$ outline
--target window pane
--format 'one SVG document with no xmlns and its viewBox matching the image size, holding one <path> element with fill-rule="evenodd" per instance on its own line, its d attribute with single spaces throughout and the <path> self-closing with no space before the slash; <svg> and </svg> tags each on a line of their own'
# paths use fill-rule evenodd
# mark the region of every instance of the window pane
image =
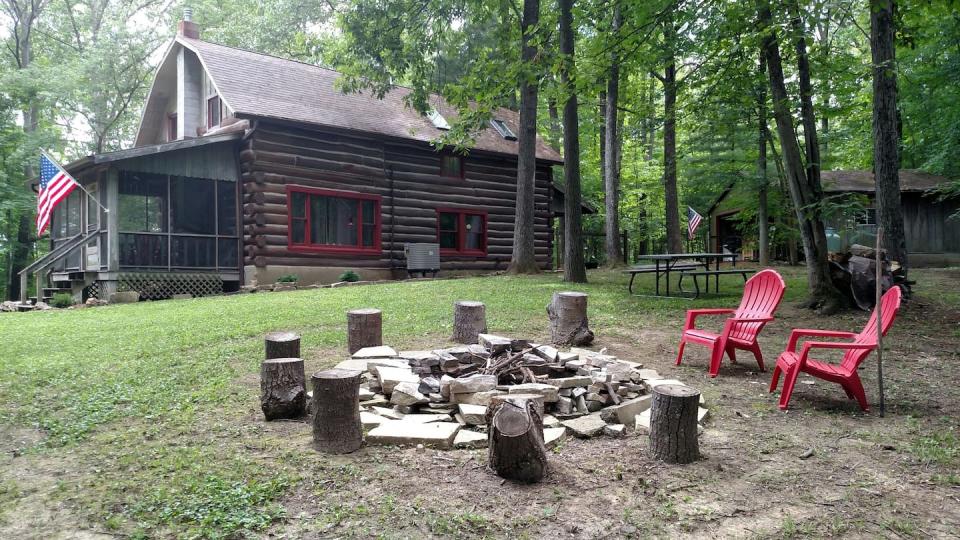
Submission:
<svg viewBox="0 0 960 540">
<path fill-rule="evenodd" d="M 439 236 L 439 242 L 441 248 L 457 249 L 457 232 L 441 232 Z"/>
<path fill-rule="evenodd" d="M 99 224 L 98 219 L 100 209 L 97 203 L 97 198 L 98 192 L 96 183 L 94 183 L 87 188 L 90 193 L 91 194 L 86 196 L 87 202 L 87 224 L 88 230 L 96 230 Z"/>
<path fill-rule="evenodd" d="M 292 217 L 298 217 L 302 218 L 306 216 L 306 200 L 308 196 L 301 192 L 291 192 L 291 206 L 290 210 Z"/>
<path fill-rule="evenodd" d="M 236 183 L 228 181 L 217 181 L 217 193 L 218 231 L 218 235 L 237 235 L 237 223 L 236 214 L 237 210 L 236 199 Z"/>
<path fill-rule="evenodd" d="M 216 266 L 215 261 L 216 240 L 214 238 L 200 237 L 175 236 L 171 235 L 171 266 L 180 267 L 192 267 L 211 268 Z"/>
<path fill-rule="evenodd" d="M 358 246 L 357 232 L 358 224 L 356 223 L 358 206 L 358 201 L 349 199 L 320 196 L 310 196 L 310 219 L 311 227 L 310 236 L 312 244 L 350 246 Z"/>
<path fill-rule="evenodd" d="M 363 237 L 362 247 L 373 247 L 375 244 L 376 222 L 377 217 L 376 212 L 376 205 L 374 201 L 370 200 L 363 200 L 361 203 L 361 208 L 363 227 L 362 231 Z"/>
<path fill-rule="evenodd" d="M 482 216 L 476 215 L 465 215 L 466 245 L 464 249 L 471 250 L 483 250 L 484 228 L 483 220 Z"/>
<path fill-rule="evenodd" d="M 167 267 L 167 235 L 128 234 L 119 234 L 119 261 L 121 266 L 144 267 Z"/>
<path fill-rule="evenodd" d="M 120 231 L 127 232 L 166 232 L 167 221 L 166 216 L 167 182 L 166 176 L 146 174 L 136 174 L 124 173 L 121 177 L 119 185 L 118 214 L 118 223 Z"/>
<path fill-rule="evenodd" d="M 80 232 L 81 220 L 81 193 L 83 192 L 76 188 L 60 205 L 65 205 L 67 210 L 67 230 L 66 232 L 68 236 L 74 236 Z"/>
<path fill-rule="evenodd" d="M 443 176 L 460 178 L 463 174 L 461 156 L 442 155 L 441 158 L 441 175 Z"/>
<path fill-rule="evenodd" d="M 306 221 L 302 219 L 293 219 L 291 222 L 291 242 L 297 244 L 301 244 L 306 242 L 305 234 L 306 226 Z"/>
<path fill-rule="evenodd" d="M 459 215 L 452 213 L 440 213 L 439 218 L 439 226 L 442 231 L 456 231 L 457 229 Z"/>
<path fill-rule="evenodd" d="M 171 222 L 172 232 L 177 233 L 208 234 L 212 235 L 216 233 L 215 198 L 215 181 L 211 180 L 183 177 L 172 177 L 170 185 L 171 193 Z"/>
<path fill-rule="evenodd" d="M 234 238 L 229 239 L 218 239 L 218 267 L 223 268 L 229 268 L 234 269 L 238 267 L 238 240 Z"/>
</svg>

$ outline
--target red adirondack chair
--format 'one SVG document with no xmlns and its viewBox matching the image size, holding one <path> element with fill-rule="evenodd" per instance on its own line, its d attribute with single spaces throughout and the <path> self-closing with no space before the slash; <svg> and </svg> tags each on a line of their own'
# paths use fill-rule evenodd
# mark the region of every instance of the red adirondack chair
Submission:
<svg viewBox="0 0 960 540">
<path fill-rule="evenodd" d="M 741 349 L 751 351 L 755 357 L 761 371 L 765 370 L 761 351 L 757 342 L 757 336 L 765 324 L 773 320 L 773 315 L 781 300 L 785 290 L 784 279 L 773 269 L 766 269 L 757 273 L 746 282 L 742 299 L 738 309 L 698 309 L 688 310 L 675 365 L 680 365 L 686 343 L 690 342 L 699 343 L 711 347 L 710 376 L 716 378 L 725 351 L 732 362 L 736 362 L 735 349 Z M 726 321 L 722 331 L 718 334 L 695 328 L 696 318 L 701 315 L 726 315 L 733 314 Z"/>
<path fill-rule="evenodd" d="M 863 387 L 857 372 L 858 367 L 877 346 L 877 313 L 875 309 L 869 321 L 860 333 L 824 330 L 796 329 L 792 331 L 786 350 L 779 356 L 773 374 L 769 392 L 775 392 L 782 372 L 784 376 L 784 383 L 778 407 L 783 410 L 787 409 L 798 374 L 802 371 L 815 377 L 840 384 L 850 399 L 856 398 L 861 408 L 866 412 L 869 408 Z M 893 287 L 881 297 L 882 331 L 885 336 L 896 317 L 901 301 L 901 292 L 899 287 Z M 809 357 L 811 349 L 841 349 L 846 351 L 839 365 L 820 361 Z M 805 341 L 800 352 L 795 352 L 798 342 L 802 336 L 819 337 L 848 338 L 853 342 L 837 342 Z"/>
</svg>

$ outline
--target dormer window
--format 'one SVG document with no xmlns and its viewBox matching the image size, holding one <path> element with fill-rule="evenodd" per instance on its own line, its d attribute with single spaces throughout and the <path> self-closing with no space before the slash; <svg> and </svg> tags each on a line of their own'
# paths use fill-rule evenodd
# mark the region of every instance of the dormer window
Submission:
<svg viewBox="0 0 960 540">
<path fill-rule="evenodd" d="M 464 169 L 463 158 L 460 156 L 449 154 L 442 154 L 440 157 L 440 172 L 441 176 L 449 178 L 464 179 L 465 175 Z"/>
<path fill-rule="evenodd" d="M 220 125 L 222 117 L 221 101 L 218 95 L 214 95 L 207 99 L 207 128 L 209 129 L 214 128 Z"/>
<path fill-rule="evenodd" d="M 497 119 L 491 119 L 490 123 L 493 128 L 506 140 L 514 141 L 518 139 L 515 134 L 510 129 L 503 120 Z"/>
</svg>

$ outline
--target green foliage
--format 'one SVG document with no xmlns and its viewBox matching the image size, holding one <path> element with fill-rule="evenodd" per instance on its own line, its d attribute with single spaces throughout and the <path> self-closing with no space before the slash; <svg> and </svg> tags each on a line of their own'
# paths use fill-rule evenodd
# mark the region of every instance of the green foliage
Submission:
<svg viewBox="0 0 960 540">
<path fill-rule="evenodd" d="M 73 296 L 69 293 L 57 293 L 52 297 L 50 305 L 57 308 L 66 308 L 74 305 Z"/>
<path fill-rule="evenodd" d="M 360 275 L 356 272 L 352 270 L 348 270 L 340 274 L 337 280 L 344 282 L 356 282 L 361 280 Z"/>
<path fill-rule="evenodd" d="M 277 278 L 276 282 L 283 283 L 295 283 L 299 281 L 299 276 L 296 274 L 286 274 Z"/>
</svg>

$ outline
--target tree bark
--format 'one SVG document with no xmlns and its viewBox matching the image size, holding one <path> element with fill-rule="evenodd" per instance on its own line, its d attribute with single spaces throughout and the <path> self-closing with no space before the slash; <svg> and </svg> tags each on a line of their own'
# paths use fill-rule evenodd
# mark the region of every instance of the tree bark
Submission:
<svg viewBox="0 0 960 540">
<path fill-rule="evenodd" d="M 878 224 L 883 227 L 884 237 L 889 260 L 898 261 L 906 274 L 908 259 L 899 178 L 899 133 L 897 121 L 897 69 L 895 51 L 895 29 L 894 15 L 897 8 L 895 0 L 870 0 L 871 26 L 871 44 L 873 67 L 873 129 L 874 147 L 873 152 Z"/>
<path fill-rule="evenodd" d="M 305 377 L 303 360 L 299 358 L 271 358 L 261 363 L 261 408 L 267 421 L 285 418 L 298 418 L 304 414 L 306 403 Z"/>
<path fill-rule="evenodd" d="M 534 239 L 536 148 L 537 110 L 538 102 L 537 46 L 533 43 L 532 34 L 538 25 L 540 5 L 539 0 L 524 0 L 521 28 L 522 38 L 520 88 L 520 119 L 518 139 L 517 197 L 516 204 L 512 256 L 507 272 L 517 274 L 534 274 L 540 271 L 535 255 Z"/>
<path fill-rule="evenodd" d="M 765 87 L 765 83 L 761 82 L 758 89 L 757 103 L 758 107 L 758 158 L 757 162 L 759 186 L 758 193 L 758 210 L 757 214 L 758 228 L 758 252 L 759 264 L 764 267 L 769 266 L 770 262 L 769 253 L 769 230 L 768 191 L 769 183 L 767 177 L 767 141 L 768 137 L 767 116 L 767 97 Z M 764 56 L 760 54 L 759 70 L 761 78 L 765 75 L 766 69 Z"/>
<path fill-rule="evenodd" d="M 670 463 L 686 464 L 699 460 L 699 451 L 697 427 L 697 417 L 700 392 L 688 386 L 676 384 L 658 386 L 654 388 L 651 402 L 649 439 L 651 452 L 657 459 Z"/>
<path fill-rule="evenodd" d="M 563 112 L 564 152 L 565 205 L 564 282 L 587 282 L 586 274 L 582 228 L 579 131 L 577 96 L 574 81 L 574 45 L 575 41 L 572 12 L 573 0 L 559 0 L 560 18 L 560 53 L 563 58 L 561 72 L 561 81 L 564 91 L 565 102 Z"/>
<path fill-rule="evenodd" d="M 615 50 L 611 55 L 611 63 L 608 75 L 604 124 L 606 144 L 604 150 L 605 238 L 606 264 L 611 267 L 623 266 L 623 256 L 620 237 L 619 202 L 620 178 L 620 138 L 618 106 L 619 105 L 620 63 L 619 53 Z M 615 3 L 611 29 L 613 36 L 617 40 L 622 22 L 620 5 Z"/>
<path fill-rule="evenodd" d="M 313 406 L 315 410 L 312 426 L 315 447 L 321 452 L 339 454 L 353 452 L 362 446 L 362 430 L 359 411 L 359 389 L 361 372 L 353 370 L 331 369 L 314 373 L 311 378 L 313 394 Z"/>
<path fill-rule="evenodd" d="M 300 358 L 300 336 L 292 332 L 272 332 L 265 335 L 265 359 L 286 358 Z"/>
<path fill-rule="evenodd" d="M 451 339 L 456 342 L 467 344 L 476 344 L 478 341 L 478 334 L 483 333 L 487 333 L 487 327 L 485 317 L 485 306 L 482 302 L 468 301 L 458 301 L 455 303 L 454 320 L 454 327 L 453 334 Z"/>
<path fill-rule="evenodd" d="M 758 18 L 764 35 L 763 48 L 766 59 L 777 128 L 787 181 L 796 214 L 805 256 L 808 276 L 809 297 L 805 305 L 812 308 L 820 308 L 821 313 L 827 314 L 835 312 L 844 306 L 844 298 L 832 283 L 830 276 L 825 231 L 818 206 L 822 200 L 822 191 L 819 180 L 819 169 L 815 166 L 810 170 L 816 175 L 808 176 L 797 140 L 788 96 L 785 84 L 780 52 L 769 6 L 763 1 L 758 6 Z M 814 152 L 817 152 L 815 134 L 813 134 Z"/>
<path fill-rule="evenodd" d="M 676 110 L 677 88 L 675 56 L 676 30 L 672 10 L 665 16 L 664 29 L 664 45 L 665 57 L 664 74 L 661 80 L 664 90 L 664 121 L 663 132 L 664 154 L 663 158 L 664 170 L 664 183 L 665 213 L 667 240 L 667 248 L 670 253 L 680 253 L 684 252 L 680 224 L 679 202 L 677 180 L 676 143 Z"/>
<path fill-rule="evenodd" d="M 382 314 L 381 310 L 368 308 L 348 311 L 347 316 L 348 350 L 351 355 L 364 347 L 373 347 L 382 345 Z"/>
<path fill-rule="evenodd" d="M 535 401 L 524 398 L 508 396 L 505 400 L 490 403 L 487 414 L 489 465 L 496 474 L 504 478 L 525 483 L 536 483 L 542 479 L 547 469 L 547 455 L 543 439 L 542 410 L 538 410 Z"/>
<path fill-rule="evenodd" d="M 572 345 L 576 346 L 589 345 L 594 340 L 594 333 L 588 328 L 587 305 L 588 294 L 577 292 L 557 292 L 553 294 L 552 302 L 546 307 L 550 322 L 551 343 L 559 345 Z"/>
</svg>

